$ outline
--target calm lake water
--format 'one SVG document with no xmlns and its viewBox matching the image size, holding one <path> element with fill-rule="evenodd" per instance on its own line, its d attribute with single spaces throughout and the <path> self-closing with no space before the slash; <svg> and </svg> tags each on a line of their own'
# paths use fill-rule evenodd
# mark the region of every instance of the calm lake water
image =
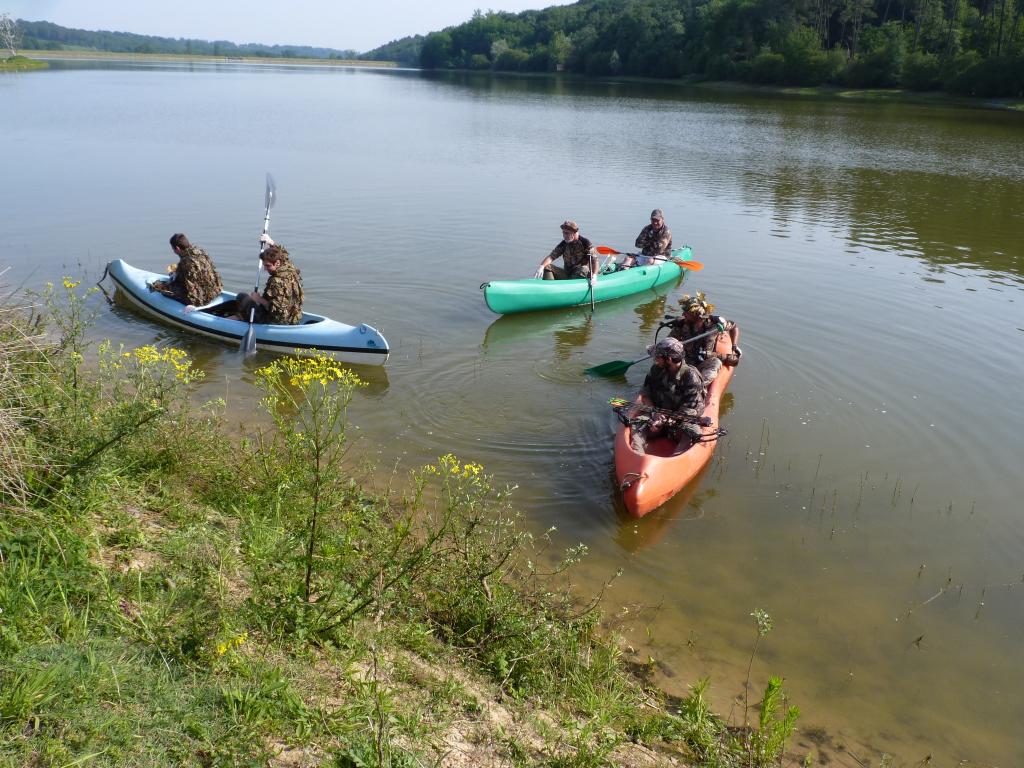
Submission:
<svg viewBox="0 0 1024 768">
<path fill-rule="evenodd" d="M 1 76 L 0 267 L 8 284 L 34 286 L 87 270 L 94 281 L 115 256 L 157 271 L 174 260 L 166 239 L 179 230 L 212 253 L 229 287 L 251 285 L 262 216 L 265 172 L 275 175 L 279 196 L 270 227 L 303 270 L 308 309 L 380 328 L 394 349 L 387 368 L 360 370 L 371 383 L 352 409 L 365 451 L 378 457 L 377 482 L 448 452 L 483 463 L 501 484 L 518 484 L 514 499 L 535 531 L 556 525 L 559 545 L 587 544 L 591 552 L 576 579 L 591 590 L 623 567 L 604 604 L 641 660 L 658 659 L 658 682 L 678 694 L 700 676 L 710 676 L 716 707 L 735 718 L 756 629 L 750 612 L 764 608 L 775 620 L 750 674 L 758 693 L 769 673 L 783 675 L 792 701 L 803 709 L 799 742 L 838 765 L 877 765 L 885 752 L 909 767 L 932 754 L 932 765 L 1024 765 L 1024 555 L 1021 380 L 1024 375 L 1024 115 L 977 109 L 867 104 L 688 90 L 665 86 L 310 68 L 75 64 L 39 73 Z M 613 480 L 611 396 L 633 394 L 644 378 L 644 364 L 617 380 L 588 380 L 581 369 L 601 362 L 641 357 L 663 313 L 694 288 L 704 290 L 722 313 L 740 323 L 745 355 L 731 386 L 723 421 L 729 432 L 699 483 L 641 522 L 623 517 Z M 593 242 L 628 249 L 654 206 L 663 208 L 677 245 L 688 244 L 706 268 L 678 286 L 590 309 L 497 318 L 486 309 L 478 286 L 489 279 L 527 277 L 559 238 L 559 222 L 574 217 Z M 185 346 L 206 371 L 209 396 L 227 396 L 233 421 L 252 418 L 252 369 L 232 349 L 181 337 L 122 310 L 103 308 L 96 334 L 132 345 L 156 341 Z"/>
</svg>

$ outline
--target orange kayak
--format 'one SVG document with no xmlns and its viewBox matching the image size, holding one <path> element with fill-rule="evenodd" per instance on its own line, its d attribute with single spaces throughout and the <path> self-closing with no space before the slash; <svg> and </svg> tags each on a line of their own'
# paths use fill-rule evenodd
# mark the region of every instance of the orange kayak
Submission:
<svg viewBox="0 0 1024 768">
<path fill-rule="evenodd" d="M 669 439 L 657 438 L 649 441 L 646 453 L 639 453 L 631 446 L 631 427 L 620 424 L 615 441 L 615 464 L 616 478 L 628 511 L 635 517 L 641 517 L 660 506 L 686 486 L 710 461 L 717 443 L 718 418 L 721 400 L 734 372 L 734 366 L 723 366 L 709 388 L 706 405 L 702 415 L 712 420 L 712 426 L 702 428 L 703 433 L 711 438 L 706 442 L 698 442 L 679 455 L 672 455 L 677 445 Z M 732 352 L 732 343 L 727 332 L 719 335 L 716 351 L 726 354 Z"/>
</svg>

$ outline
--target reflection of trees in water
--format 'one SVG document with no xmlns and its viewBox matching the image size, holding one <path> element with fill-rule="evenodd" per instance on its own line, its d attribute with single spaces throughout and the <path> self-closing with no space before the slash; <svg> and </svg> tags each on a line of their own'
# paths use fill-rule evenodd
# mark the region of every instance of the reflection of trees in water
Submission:
<svg viewBox="0 0 1024 768">
<path fill-rule="evenodd" d="M 712 463 L 710 461 L 691 482 L 663 505 L 642 518 L 633 518 L 626 510 L 621 498 L 621 494 L 615 488 L 616 500 L 615 506 L 619 524 L 615 539 L 618 545 L 628 552 L 635 553 L 652 546 L 661 541 L 674 522 L 682 523 L 703 517 L 703 506 L 718 495 L 718 489 L 712 488 L 701 489 L 701 483 Z"/>
<path fill-rule="evenodd" d="M 747 173 L 746 196 L 763 189 L 770 199 L 776 226 L 784 228 L 797 217 L 844 231 L 851 246 L 887 251 L 921 260 L 940 271 L 951 266 L 1009 273 L 1024 281 L 1024 263 L 1016 245 L 1024 241 L 1024 210 L 1020 203 L 1024 188 L 1012 179 L 957 176 L 917 171 L 791 167 L 764 174 Z"/>
<path fill-rule="evenodd" d="M 589 316 L 583 322 L 556 329 L 553 333 L 555 344 L 555 357 L 560 360 L 568 360 L 574 348 L 586 345 L 592 337 L 594 324 L 593 318 Z"/>
<path fill-rule="evenodd" d="M 640 319 L 640 329 L 645 332 L 653 332 L 657 327 L 658 323 L 664 319 L 665 307 L 667 295 L 660 295 L 649 301 L 637 306 L 634 310 L 636 314 Z"/>
<path fill-rule="evenodd" d="M 720 401 L 719 412 L 719 420 L 720 420 L 727 416 L 734 406 L 735 400 L 733 393 L 727 390 L 723 395 Z"/>
</svg>

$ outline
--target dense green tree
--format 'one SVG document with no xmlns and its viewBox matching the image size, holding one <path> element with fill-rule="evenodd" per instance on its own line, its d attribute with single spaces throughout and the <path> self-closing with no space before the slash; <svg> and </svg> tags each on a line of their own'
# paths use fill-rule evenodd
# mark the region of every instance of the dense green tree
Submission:
<svg viewBox="0 0 1024 768">
<path fill-rule="evenodd" d="M 672 78 L 686 76 L 801 85 L 840 83 L 867 87 L 899 86 L 925 90 L 937 88 L 981 95 L 1024 95 L 1021 72 L 1024 67 L 1024 0 L 581 0 L 575 4 L 516 14 L 477 11 L 467 23 L 427 35 L 420 56 L 420 65 L 429 68 L 482 67 L 481 55 L 495 70 L 567 71 L 593 76 L 621 74 Z"/>
</svg>

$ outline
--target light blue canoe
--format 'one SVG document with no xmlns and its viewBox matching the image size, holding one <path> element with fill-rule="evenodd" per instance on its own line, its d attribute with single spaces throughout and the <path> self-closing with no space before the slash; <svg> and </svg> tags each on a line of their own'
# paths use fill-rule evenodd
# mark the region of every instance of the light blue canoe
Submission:
<svg viewBox="0 0 1024 768">
<path fill-rule="evenodd" d="M 293 354 L 311 350 L 328 353 L 339 361 L 369 365 L 382 365 L 388 360 L 389 346 L 384 337 L 374 328 L 365 324 L 351 326 L 320 315 L 304 312 L 300 325 L 254 324 L 257 349 L 278 353 Z M 148 290 L 148 284 L 155 280 L 166 279 L 166 275 L 140 270 L 121 260 L 113 260 L 107 266 L 107 272 L 130 305 L 147 315 L 175 328 L 213 339 L 239 345 L 249 326 L 247 322 L 220 317 L 216 313 L 218 306 L 235 299 L 236 294 L 223 292 L 206 311 L 184 312 L 184 305 L 158 292 Z"/>
<path fill-rule="evenodd" d="M 590 304 L 590 289 L 587 279 L 546 280 L 529 278 L 517 280 L 491 281 L 481 285 L 487 305 L 494 313 L 505 314 L 562 308 Z M 672 261 L 660 261 L 653 264 L 600 275 L 594 289 L 594 301 L 598 302 L 621 298 L 636 293 L 654 288 L 677 279 L 687 271 Z M 691 259 L 692 252 L 689 246 L 671 251 L 674 258 L 686 261 Z"/>
</svg>

